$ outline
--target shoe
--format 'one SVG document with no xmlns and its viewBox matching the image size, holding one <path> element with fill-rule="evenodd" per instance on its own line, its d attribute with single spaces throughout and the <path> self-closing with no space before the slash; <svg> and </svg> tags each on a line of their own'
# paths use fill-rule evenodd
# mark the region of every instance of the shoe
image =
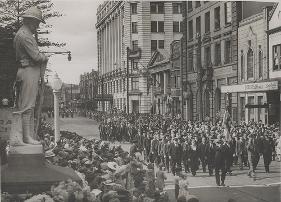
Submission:
<svg viewBox="0 0 281 202">
<path fill-rule="evenodd" d="M 221 186 L 225 186 L 224 182 L 222 182 Z"/>
<path fill-rule="evenodd" d="M 217 184 L 217 186 L 220 186 L 220 184 Z"/>
</svg>

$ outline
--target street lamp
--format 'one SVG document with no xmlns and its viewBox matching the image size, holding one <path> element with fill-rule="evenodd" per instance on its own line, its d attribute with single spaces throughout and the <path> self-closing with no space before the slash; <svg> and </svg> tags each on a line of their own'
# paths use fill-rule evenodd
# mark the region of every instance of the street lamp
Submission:
<svg viewBox="0 0 281 202">
<path fill-rule="evenodd" d="M 59 104 L 58 95 L 62 86 L 62 82 L 60 78 L 59 79 L 57 72 L 54 76 L 52 84 L 53 91 L 54 97 L 54 126 L 55 132 L 54 130 L 55 136 L 55 144 L 56 146 L 58 139 L 59 141 L 60 135 L 59 116 Z"/>
<path fill-rule="evenodd" d="M 72 60 L 71 52 L 69 51 L 44 51 L 41 53 L 45 53 L 53 55 L 58 54 L 62 54 L 63 55 L 67 54 L 68 56 L 67 58 L 69 62 L 70 61 Z"/>
</svg>

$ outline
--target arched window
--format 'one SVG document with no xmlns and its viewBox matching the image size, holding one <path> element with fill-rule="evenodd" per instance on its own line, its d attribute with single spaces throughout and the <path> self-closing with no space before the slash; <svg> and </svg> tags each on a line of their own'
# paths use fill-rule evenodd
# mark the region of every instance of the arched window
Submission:
<svg viewBox="0 0 281 202">
<path fill-rule="evenodd" d="M 258 60 L 259 58 L 258 62 L 259 60 L 258 66 L 259 64 L 259 78 L 262 78 L 263 76 L 263 55 L 262 50 L 259 50 L 259 53 Z"/>
<path fill-rule="evenodd" d="M 244 57 L 243 53 L 244 55 L 243 50 L 241 50 L 241 80 L 245 79 L 244 78 L 244 72 L 245 74 L 244 69 Z"/>
<path fill-rule="evenodd" d="M 248 78 L 252 78 L 254 77 L 254 73 L 253 69 L 254 71 L 253 60 L 253 52 L 251 48 L 249 48 L 247 55 L 247 78 L 250 79 Z"/>
</svg>

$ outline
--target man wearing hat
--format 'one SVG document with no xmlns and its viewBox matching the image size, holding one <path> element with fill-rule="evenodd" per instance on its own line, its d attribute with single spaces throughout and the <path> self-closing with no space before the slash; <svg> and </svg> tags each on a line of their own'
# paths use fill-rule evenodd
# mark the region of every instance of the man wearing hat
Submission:
<svg viewBox="0 0 281 202">
<path fill-rule="evenodd" d="M 16 105 L 17 105 L 18 111 L 13 113 L 19 123 L 21 118 L 22 122 L 22 133 L 20 130 L 16 133 L 13 133 L 14 137 L 11 138 L 11 144 L 13 145 L 36 144 L 41 144 L 34 139 L 34 109 L 39 86 L 39 79 L 44 76 L 44 73 L 48 59 L 49 58 L 39 51 L 37 43 L 33 36 L 38 28 L 40 23 L 41 22 L 46 23 L 43 19 L 42 12 L 36 7 L 31 7 L 24 12 L 21 16 L 23 19 L 23 24 L 16 34 L 14 40 L 14 46 L 16 54 L 16 60 L 19 65 L 17 74 L 16 79 L 16 83 L 19 89 L 19 92 Z"/>
</svg>

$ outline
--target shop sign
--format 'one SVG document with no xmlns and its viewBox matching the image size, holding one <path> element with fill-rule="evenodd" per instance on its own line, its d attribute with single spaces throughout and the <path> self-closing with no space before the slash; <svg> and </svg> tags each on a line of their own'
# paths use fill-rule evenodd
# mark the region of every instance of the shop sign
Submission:
<svg viewBox="0 0 281 202">
<path fill-rule="evenodd" d="M 3 141 L 3 139 L 6 140 L 9 138 L 10 130 L 11 132 L 12 116 L 12 111 L 10 109 L 2 108 L 4 109 L 0 109 L 0 137 Z"/>
<path fill-rule="evenodd" d="M 246 92 L 263 91 L 278 90 L 278 81 L 274 81 L 270 82 L 254 83 L 252 83 L 239 85 L 221 86 L 221 89 L 222 93 L 226 93 L 241 92 Z"/>
</svg>

